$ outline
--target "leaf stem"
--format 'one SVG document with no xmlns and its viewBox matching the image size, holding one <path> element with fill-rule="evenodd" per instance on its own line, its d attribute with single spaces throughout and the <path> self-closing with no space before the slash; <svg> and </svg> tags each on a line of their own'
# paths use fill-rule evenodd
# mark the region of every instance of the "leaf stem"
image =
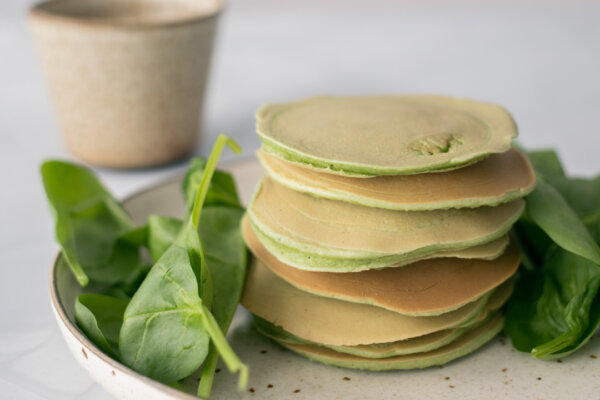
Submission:
<svg viewBox="0 0 600 400">
<path fill-rule="evenodd" d="M 531 350 L 532 356 L 536 358 L 553 358 L 552 354 L 564 349 L 569 346 L 576 342 L 578 335 L 573 332 L 568 332 L 560 336 L 559 336 L 552 340 L 536 347 Z"/>
<path fill-rule="evenodd" d="M 80 286 L 85 288 L 89 282 L 89 278 L 81 266 L 77 261 L 73 260 L 68 256 L 66 251 L 62 250 L 62 256 L 64 257 L 67 264 L 70 268 Z"/>
<path fill-rule="evenodd" d="M 212 386 L 217 363 L 219 358 L 219 355 L 214 345 L 211 342 L 208 354 L 204 362 L 202 369 L 200 381 L 197 393 L 198 397 L 206 399 L 210 396 Z"/>
<path fill-rule="evenodd" d="M 241 153 L 241 149 L 237 143 L 232 139 L 221 133 L 218 137 L 209 157 L 197 192 L 192 210 L 192 220 L 196 228 L 198 227 L 203 204 L 206 196 L 219 159 L 223 150 L 226 145 L 232 149 L 237 154 Z"/>
<path fill-rule="evenodd" d="M 239 371 L 238 388 L 240 390 L 247 388 L 248 378 L 248 367 L 244 364 L 240 360 L 228 343 L 210 310 L 209 311 L 203 303 L 202 308 L 202 315 L 204 327 L 211 337 L 212 342 L 225 363 L 230 372 L 234 373 Z"/>
</svg>

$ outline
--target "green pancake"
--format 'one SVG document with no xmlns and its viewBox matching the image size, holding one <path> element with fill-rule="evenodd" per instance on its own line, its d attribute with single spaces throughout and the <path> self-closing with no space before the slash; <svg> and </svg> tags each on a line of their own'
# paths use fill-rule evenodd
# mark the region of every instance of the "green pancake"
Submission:
<svg viewBox="0 0 600 400">
<path fill-rule="evenodd" d="M 437 96 L 366 96 L 362 97 L 316 97 L 289 103 L 272 104 L 261 107 L 256 114 L 256 130 L 263 143 L 265 152 L 295 163 L 327 172 L 352 176 L 394 175 L 438 171 L 452 169 L 472 163 L 490 154 L 506 152 L 510 147 L 511 140 L 518 135 L 516 124 L 508 112 L 500 106 L 465 99 Z"/>
<path fill-rule="evenodd" d="M 438 258 L 451 258 L 472 259 L 493 260 L 502 255 L 509 242 L 508 235 L 484 244 L 457 250 L 448 250 L 425 254 L 420 256 L 410 257 L 403 255 L 382 256 L 374 258 L 359 258 L 341 259 L 337 257 L 322 256 L 300 251 L 289 246 L 284 245 L 261 232 L 259 228 L 251 224 L 254 232 L 263 246 L 281 261 L 297 268 L 310 271 L 327 272 L 357 272 L 374 269 L 379 269 L 404 266 L 419 261 Z"/>
<path fill-rule="evenodd" d="M 487 293 L 509 279 L 515 272 L 520 262 L 519 245 L 513 242 L 500 258 L 490 261 L 477 259 L 469 260 L 454 258 L 444 258 L 424 260 L 408 265 L 403 268 L 389 268 L 348 273 L 315 272 L 295 268 L 281 262 L 261 244 L 245 217 L 242 224 L 242 235 L 251 252 L 279 277 L 299 289 L 319 296 L 335 298 L 346 301 L 373 305 L 406 315 L 415 316 L 439 315 L 457 309 Z"/>
<path fill-rule="evenodd" d="M 457 328 L 443 330 L 419 337 L 394 342 L 352 346 L 338 346 L 321 344 L 303 339 L 286 331 L 282 328 L 255 315 L 253 321 L 256 328 L 260 333 L 272 339 L 294 344 L 303 344 L 324 346 L 335 351 L 366 358 L 383 358 L 431 351 L 446 345 L 457 339 L 464 334 L 480 326 L 489 320 L 503 305 L 509 298 L 512 291 L 514 282 L 512 281 L 493 293 L 478 319 Z"/>
<path fill-rule="evenodd" d="M 397 266 L 416 260 L 431 257 L 434 253 L 461 250 L 491 242 L 504 236 L 523 212 L 525 202 L 519 199 L 493 207 L 407 212 L 372 208 L 326 199 L 318 198 L 287 188 L 266 177 L 259 183 L 247 211 L 252 225 L 263 245 L 283 262 L 297 268 L 319 271 L 346 272 Z M 264 236 L 269 238 L 271 242 L 261 240 Z"/>
<path fill-rule="evenodd" d="M 277 326 L 259 317 L 255 316 L 253 322 L 258 332 L 265 336 L 277 341 L 291 344 L 317 346 L 321 346 L 337 352 L 369 359 L 379 359 L 405 355 L 429 352 L 449 344 L 468 332 L 484 324 L 488 320 L 477 321 L 463 328 L 449 329 L 436 332 L 419 337 L 396 342 L 366 345 L 348 346 L 343 346 L 323 345 L 305 340 L 289 333 Z"/>
<path fill-rule="evenodd" d="M 431 351 L 448 344 L 457 339 L 470 328 L 461 328 L 444 330 L 419 337 L 396 342 L 366 345 L 348 346 L 321 345 L 317 343 L 305 340 L 289 333 L 277 326 L 259 317 L 255 316 L 253 322 L 258 332 L 271 339 L 281 342 L 302 345 L 322 346 L 338 352 L 371 359 L 386 358 L 401 355 L 406 355 Z"/>
<path fill-rule="evenodd" d="M 375 359 L 356 356 L 335 351 L 321 346 L 305 344 L 290 343 L 277 338 L 274 339 L 285 347 L 313 361 L 340 367 L 375 371 L 420 369 L 435 366 L 442 365 L 473 352 L 494 338 L 502 329 L 504 320 L 503 315 L 499 313 L 481 326 L 466 333 L 445 346 L 426 352 Z"/>
<path fill-rule="evenodd" d="M 514 148 L 504 153 L 492 155 L 481 161 L 466 167 L 446 172 L 423 174 L 372 177 L 368 179 L 360 179 L 326 173 L 299 166 L 261 151 L 257 151 L 257 157 L 271 178 L 284 186 L 319 197 L 348 202 L 364 206 L 406 211 L 418 211 L 453 208 L 493 206 L 525 196 L 533 190 L 535 182 L 533 170 L 526 156 L 519 149 Z"/>
<path fill-rule="evenodd" d="M 348 302 L 314 295 L 296 288 L 278 277 L 254 257 L 249 268 L 244 291 L 240 303 L 253 314 L 277 325 L 297 336 L 313 342 L 338 346 L 352 346 L 366 344 L 394 342 L 418 337 L 442 330 L 465 326 L 479 319 L 494 291 L 489 292 L 479 298 L 457 309 L 438 316 L 422 316 L 418 317 L 408 316 L 371 305 Z"/>
</svg>

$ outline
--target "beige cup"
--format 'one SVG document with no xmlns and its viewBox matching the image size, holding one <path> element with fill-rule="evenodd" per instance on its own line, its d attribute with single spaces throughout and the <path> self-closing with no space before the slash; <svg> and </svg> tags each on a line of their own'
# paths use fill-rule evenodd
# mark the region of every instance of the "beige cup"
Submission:
<svg viewBox="0 0 600 400">
<path fill-rule="evenodd" d="M 89 163 L 110 167 L 140 167 L 165 163 L 183 156 L 193 150 L 201 124 L 204 94 L 210 63 L 217 18 L 222 7 L 221 0 L 54 0 L 36 5 L 30 10 L 29 21 L 65 141 L 71 152 Z"/>
</svg>

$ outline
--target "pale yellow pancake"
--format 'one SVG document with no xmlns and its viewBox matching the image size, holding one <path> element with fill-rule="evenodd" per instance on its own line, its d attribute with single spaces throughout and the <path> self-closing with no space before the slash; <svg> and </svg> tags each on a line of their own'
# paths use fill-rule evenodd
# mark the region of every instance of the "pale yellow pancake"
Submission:
<svg viewBox="0 0 600 400">
<path fill-rule="evenodd" d="M 242 228 L 244 238 L 252 253 L 257 257 L 275 274 L 297 288 L 321 296 L 335 298 L 346 301 L 373 305 L 406 315 L 416 316 L 437 315 L 451 311 L 479 298 L 507 280 L 515 273 L 520 261 L 518 245 L 514 242 L 502 256 L 493 261 L 444 258 L 420 261 L 401 268 L 392 268 L 346 273 L 315 272 L 297 269 L 281 262 L 262 245 L 254 234 L 249 222 L 245 218 Z"/>
<path fill-rule="evenodd" d="M 361 179 L 331 174 L 300 166 L 268 154 L 261 150 L 257 152 L 257 157 L 272 178 L 281 184 L 295 190 L 330 199 L 344 201 L 370 207 L 409 211 L 470 207 L 493 206 L 525 196 L 534 188 L 535 176 L 527 158 L 522 152 L 513 148 L 504 153 L 492 155 L 485 159 L 469 166 L 451 171 L 425 174 L 389 176 L 380 176 L 367 179 Z"/>
<path fill-rule="evenodd" d="M 332 173 L 355 175 L 392 175 L 427 172 L 455 168 L 475 161 L 493 153 L 502 153 L 510 148 L 512 139 L 518 136 L 516 124 L 509 113 L 500 106 L 465 99 L 437 96 L 405 96 L 316 97 L 294 102 L 265 105 L 256 112 L 256 129 L 266 151 L 288 160 Z"/>
<path fill-rule="evenodd" d="M 266 177 L 258 186 L 248 210 L 251 222 L 265 235 L 283 245 L 308 254 L 339 259 L 330 268 L 344 270 L 344 259 L 351 265 L 354 259 L 374 259 L 391 255 L 409 259 L 421 258 L 439 251 L 463 249 L 490 242 L 504 236 L 524 210 L 524 201 L 519 199 L 493 207 L 481 207 L 473 209 L 460 209 L 406 212 L 373 208 L 319 198 L 287 188 Z M 281 259 L 286 263 L 302 269 L 305 264 Z M 328 266 L 320 262 L 308 267 L 327 270 Z"/>
<path fill-rule="evenodd" d="M 509 243 L 509 236 L 505 235 L 498 239 L 479 245 L 462 249 L 452 250 L 444 250 L 432 253 L 418 254 L 413 256 L 395 255 L 387 255 L 379 257 L 356 258 L 340 260 L 334 256 L 324 256 L 313 253 L 306 253 L 284 245 L 277 241 L 270 238 L 264 234 L 254 225 L 250 222 L 255 235 L 264 247 L 281 261 L 296 268 L 310 271 L 349 272 L 355 272 L 376 269 L 401 267 L 424 259 L 445 258 L 479 259 L 488 260 L 493 260 L 502 255 Z M 246 214 L 244 221 L 249 219 Z"/>
<path fill-rule="evenodd" d="M 502 329 L 504 320 L 503 315 L 500 313 L 481 326 L 464 334 L 456 340 L 447 345 L 428 352 L 374 359 L 361 357 L 335 351 L 325 347 L 314 345 L 290 343 L 276 338 L 279 343 L 293 351 L 312 360 L 326 364 L 341 367 L 378 371 L 387 370 L 400 370 L 417 369 L 446 364 L 451 361 L 464 356 L 476 350 L 495 337 Z"/>
<path fill-rule="evenodd" d="M 446 345 L 457 339 L 471 330 L 475 329 L 483 324 L 493 317 L 509 298 L 514 286 L 514 278 L 503 284 L 493 293 L 480 316 L 474 321 L 463 326 L 444 330 L 418 337 L 395 342 L 353 346 L 334 346 L 311 342 L 293 335 L 279 327 L 274 325 L 255 315 L 254 324 L 261 334 L 274 339 L 279 339 L 289 343 L 318 345 L 327 347 L 335 351 L 367 358 L 382 358 L 430 351 Z"/>
<path fill-rule="evenodd" d="M 252 313 L 282 328 L 294 335 L 313 342 L 331 345 L 351 346 L 365 344 L 393 342 L 417 337 L 467 324 L 477 319 L 483 311 L 489 298 L 488 294 L 456 310 L 437 316 L 411 317 L 370 305 L 353 303 L 314 295 L 294 287 L 277 276 L 254 257 L 249 269 L 241 304 Z"/>
</svg>

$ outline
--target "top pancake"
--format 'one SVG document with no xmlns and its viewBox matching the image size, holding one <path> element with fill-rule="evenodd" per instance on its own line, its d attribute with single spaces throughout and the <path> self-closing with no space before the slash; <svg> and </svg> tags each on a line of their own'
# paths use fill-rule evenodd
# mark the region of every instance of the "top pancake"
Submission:
<svg viewBox="0 0 600 400">
<path fill-rule="evenodd" d="M 511 140 L 518 135 L 516 124 L 508 112 L 500 106 L 463 99 L 438 96 L 366 96 L 362 97 L 316 97 L 294 102 L 266 105 L 256 112 L 256 129 L 263 142 L 265 151 L 290 161 L 309 166 L 326 172 L 357 176 L 396 175 L 453 169 L 473 162 L 493 153 L 502 153 L 510 148 Z"/>
<path fill-rule="evenodd" d="M 258 158 L 271 177 L 279 183 L 292 189 L 328 199 L 344 201 L 365 206 L 397 210 L 412 211 L 470 207 L 493 206 L 525 196 L 534 188 L 535 176 L 528 160 L 522 152 L 514 148 L 502 154 L 495 154 L 472 165 L 451 171 L 425 174 L 372 177 L 368 179 L 359 179 L 327 173 L 297 165 L 261 151 L 257 153 Z"/>
</svg>

